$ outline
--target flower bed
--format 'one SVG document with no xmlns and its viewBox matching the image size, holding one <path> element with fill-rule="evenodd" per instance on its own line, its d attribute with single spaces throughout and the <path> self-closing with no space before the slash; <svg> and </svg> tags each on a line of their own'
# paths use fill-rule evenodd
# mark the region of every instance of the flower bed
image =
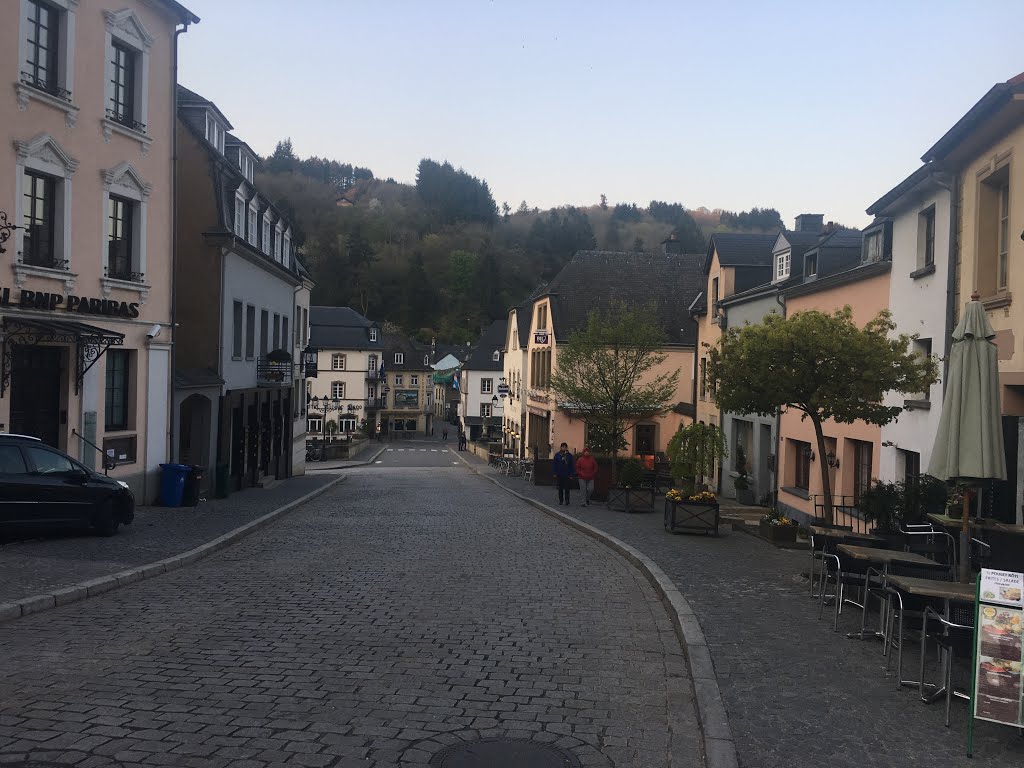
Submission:
<svg viewBox="0 0 1024 768">
<path fill-rule="evenodd" d="M 683 532 L 712 534 L 717 536 L 720 519 L 718 501 L 714 494 L 706 491 L 694 494 L 687 494 L 677 489 L 672 489 L 665 494 L 664 509 L 664 529 L 670 533 Z"/>
</svg>

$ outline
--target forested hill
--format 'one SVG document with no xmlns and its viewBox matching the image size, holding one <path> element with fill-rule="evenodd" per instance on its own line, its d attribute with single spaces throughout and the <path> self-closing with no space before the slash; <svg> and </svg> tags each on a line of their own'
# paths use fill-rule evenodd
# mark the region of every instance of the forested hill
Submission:
<svg viewBox="0 0 1024 768">
<path fill-rule="evenodd" d="M 652 201 L 643 208 L 635 204 L 609 204 L 602 193 L 593 207 L 561 207 L 542 211 L 522 200 L 517 206 L 497 205 L 486 182 L 448 164 L 422 159 L 414 186 L 376 178 L 370 170 L 323 158 L 298 159 L 286 140 L 263 163 L 258 185 L 290 215 L 298 230 L 304 262 L 316 281 L 313 303 L 351 306 L 374 320 L 392 323 L 420 339 L 459 343 L 476 340 L 482 329 L 559 272 L 576 251 L 583 249 L 652 250 L 673 233 L 687 252 L 704 251 L 707 237 L 714 231 L 779 231 L 783 225 L 776 209 L 764 208 L 739 213 L 701 208 L 685 209 L 681 204 Z"/>
</svg>

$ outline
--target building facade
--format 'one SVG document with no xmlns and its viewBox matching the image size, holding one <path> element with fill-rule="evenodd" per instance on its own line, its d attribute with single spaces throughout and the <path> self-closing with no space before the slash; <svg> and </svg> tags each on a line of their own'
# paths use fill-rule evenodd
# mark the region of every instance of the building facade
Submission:
<svg viewBox="0 0 1024 768">
<path fill-rule="evenodd" d="M 380 370 L 384 355 L 383 335 L 379 325 L 347 307 L 311 306 L 310 311 L 310 345 L 315 351 L 316 376 L 308 380 L 305 416 L 308 421 L 307 431 L 310 439 L 349 434 L 361 429 L 367 421 L 376 428 L 378 411 L 380 410 L 383 385 L 380 378 Z"/>
<path fill-rule="evenodd" d="M 172 340 L 172 252 L 174 101 L 175 28 L 198 22 L 198 18 L 176 2 L 47 0 L 11 0 L 0 53 L 0 67 L 14 85 L 2 110 L 6 149 L 0 153 L 0 235 L 11 236 L 0 244 L 0 260 L 9 270 L 0 285 L 0 328 L 3 336 L 0 417 L 3 431 L 33 435 L 98 469 L 113 460 L 112 476 L 128 483 L 142 504 L 158 497 L 159 465 L 170 457 Z"/>
<path fill-rule="evenodd" d="M 175 397 L 179 460 L 217 470 L 218 482 L 227 491 L 269 484 L 293 474 L 293 431 L 296 398 L 304 398 L 305 386 L 295 366 L 293 324 L 300 295 L 309 278 L 300 270 L 289 219 L 255 187 L 256 154 L 228 132 L 233 128 L 214 103 L 179 85 L 177 243 L 177 280 L 182 289 L 176 292 L 176 380 L 180 382 Z"/>
<path fill-rule="evenodd" d="M 525 378 L 528 373 L 528 343 L 531 319 L 530 304 L 526 303 L 510 309 L 506 326 L 506 341 L 503 359 L 503 376 L 510 390 L 503 407 L 502 418 L 503 441 L 506 448 L 520 458 L 525 457 L 525 437 L 527 416 Z"/>
<path fill-rule="evenodd" d="M 384 376 L 379 381 L 381 388 L 381 408 L 378 415 L 380 431 L 394 438 L 421 436 L 428 435 L 433 424 L 434 373 L 430 363 L 430 351 L 397 334 L 386 334 L 384 340 Z"/>
<path fill-rule="evenodd" d="M 504 411 L 508 393 L 501 387 L 508 386 L 503 376 L 504 364 L 504 340 L 508 321 L 500 320 L 491 324 L 472 349 L 460 372 L 460 399 L 459 416 L 460 427 L 471 441 L 484 437 L 498 440 L 502 435 L 501 429 L 504 419 Z"/>
</svg>

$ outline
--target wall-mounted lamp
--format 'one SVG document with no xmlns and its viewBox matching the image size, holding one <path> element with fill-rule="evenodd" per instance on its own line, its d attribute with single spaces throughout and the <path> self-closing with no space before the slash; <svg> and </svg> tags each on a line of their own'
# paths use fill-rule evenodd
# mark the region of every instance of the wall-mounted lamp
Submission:
<svg viewBox="0 0 1024 768">
<path fill-rule="evenodd" d="M 827 465 L 831 468 L 837 468 L 840 466 L 840 462 L 838 458 L 834 452 L 830 450 L 826 455 L 826 459 Z"/>
<path fill-rule="evenodd" d="M 812 463 L 815 459 L 815 455 L 813 451 L 810 447 L 804 448 L 804 456 Z"/>
</svg>

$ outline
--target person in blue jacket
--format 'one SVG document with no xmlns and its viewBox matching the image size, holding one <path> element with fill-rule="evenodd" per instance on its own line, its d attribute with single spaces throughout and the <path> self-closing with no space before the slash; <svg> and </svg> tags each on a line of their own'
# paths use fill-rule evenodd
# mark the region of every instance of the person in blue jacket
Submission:
<svg viewBox="0 0 1024 768">
<path fill-rule="evenodd" d="M 573 456 L 568 450 L 567 444 L 563 442 L 558 453 L 553 457 L 553 473 L 558 487 L 559 505 L 570 505 L 570 480 L 575 474 L 574 460 Z"/>
</svg>

